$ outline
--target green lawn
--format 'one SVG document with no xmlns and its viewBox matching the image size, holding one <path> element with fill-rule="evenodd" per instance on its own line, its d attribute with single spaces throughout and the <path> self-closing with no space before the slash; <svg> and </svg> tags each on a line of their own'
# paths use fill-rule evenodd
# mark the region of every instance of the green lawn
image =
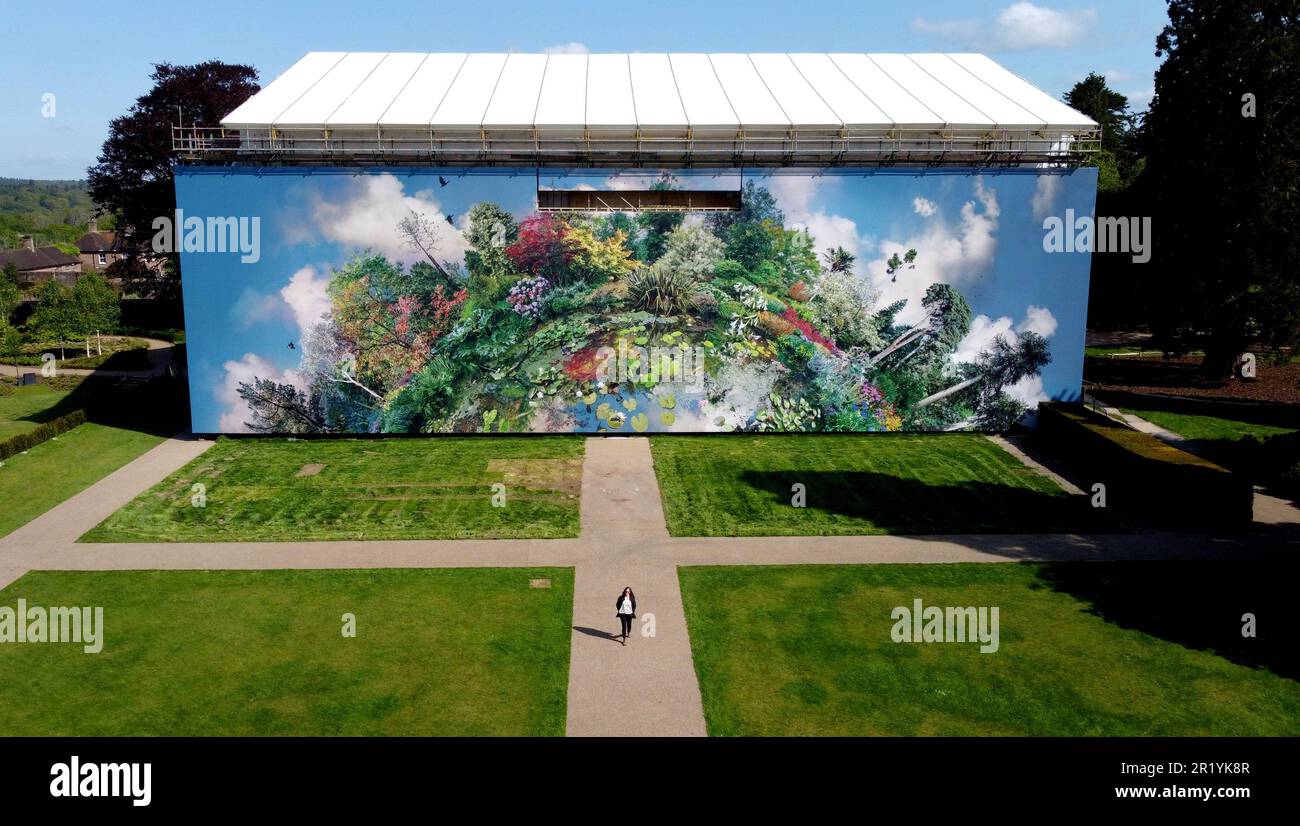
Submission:
<svg viewBox="0 0 1300 826">
<path fill-rule="evenodd" d="M 94 542 L 245 541 L 293 541 L 355 539 L 512 538 L 572 537 L 578 534 L 583 440 L 563 437 L 526 438 L 450 437 L 431 439 L 314 440 L 224 438 L 204 454 L 105 520 L 81 539 Z M 192 485 L 205 485 L 206 507 L 192 506 Z M 505 484 L 505 507 L 493 506 L 493 484 Z"/>
<path fill-rule="evenodd" d="M 868 436 L 785 436 L 694 438 L 657 436 L 652 439 L 653 455 L 670 533 L 680 536 L 728 536 L 1000 532 L 1015 533 L 1101 529 L 1100 521 L 1083 497 L 1071 496 L 981 435 L 968 434 L 872 435 Z M 792 506 L 792 485 L 805 485 L 806 508 Z"/>
<path fill-rule="evenodd" d="M 708 729 L 711 735 L 1178 736 L 1295 735 L 1300 728 L 1300 665 L 1290 632 L 1295 565 L 1282 570 L 1238 563 L 1087 563 L 1039 564 L 683 567 L 679 574 Z M 891 611 L 920 597 L 925 606 L 998 606 L 1000 649 L 983 654 L 975 644 L 893 642 Z M 1260 631 L 1254 640 L 1241 637 L 1242 610 L 1256 611 Z"/>
<path fill-rule="evenodd" d="M 1189 440 L 1192 449 L 1206 458 L 1230 469 L 1249 471 L 1251 464 L 1250 443 L 1239 443 L 1244 436 L 1252 436 L 1262 440 L 1271 436 L 1294 432 L 1295 428 L 1289 428 L 1204 415 L 1152 410 L 1125 409 L 1124 412 L 1140 417 Z"/>
<path fill-rule="evenodd" d="M 32 430 L 40 423 L 72 411 L 61 408 L 60 403 L 70 394 L 66 391 L 53 390 L 47 385 L 39 384 L 14 388 L 10 394 L 0 395 L 0 440 Z"/>
<path fill-rule="evenodd" d="M 0 463 L 0 536 L 5 535 L 77 493 L 151 449 L 163 440 L 159 435 L 87 422 L 52 440 L 47 441 Z"/>
<path fill-rule="evenodd" d="M 564 735 L 572 611 L 572 569 L 433 569 L 425 570 L 32 572 L 0 592 L 0 605 L 91 606 L 104 607 L 104 650 L 94 655 L 73 644 L 32 643 L 0 645 L 0 734 L 7 736 Z M 344 613 L 356 615 L 356 638 L 342 636 Z M 550 589 L 530 588 L 530 578 L 550 578 Z"/>
<path fill-rule="evenodd" d="M 1123 409 L 1125 413 L 1139 417 L 1188 439 L 1200 441 L 1234 441 L 1248 435 L 1263 439 L 1269 436 L 1291 432 L 1295 429 L 1228 419 L 1206 415 L 1181 413 L 1158 410 Z"/>
</svg>

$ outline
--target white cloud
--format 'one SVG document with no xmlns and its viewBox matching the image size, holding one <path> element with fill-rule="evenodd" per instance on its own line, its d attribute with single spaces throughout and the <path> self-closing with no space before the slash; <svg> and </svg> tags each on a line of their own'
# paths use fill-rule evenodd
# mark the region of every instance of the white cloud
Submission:
<svg viewBox="0 0 1300 826">
<path fill-rule="evenodd" d="M 462 228 L 450 224 L 438 201 L 433 198 L 431 189 L 407 195 L 402 182 L 390 173 L 376 176 L 363 176 L 356 181 L 353 197 L 341 203 L 317 201 L 314 211 L 314 220 L 323 236 L 328 240 L 374 250 L 395 261 L 410 263 L 423 259 L 423 254 L 407 245 L 398 232 L 398 224 L 413 211 L 424 215 L 431 221 L 438 235 L 436 257 L 460 264 L 468 247 Z"/>
<path fill-rule="evenodd" d="M 1026 310 L 1026 317 L 1016 327 L 1017 333 L 1033 332 L 1045 338 L 1050 338 L 1056 332 L 1058 323 L 1054 316 L 1049 309 L 1030 304 Z"/>
<path fill-rule="evenodd" d="M 1004 387 L 1003 391 L 1008 395 L 1024 404 L 1027 408 L 1036 409 L 1040 402 L 1049 401 L 1050 397 L 1045 392 L 1042 377 L 1037 375 L 1023 376 L 1018 382 Z"/>
<path fill-rule="evenodd" d="M 854 255 L 859 257 L 872 251 L 875 245 L 872 238 L 859 232 L 855 221 L 850 218 L 813 208 L 820 187 L 838 184 L 838 179 L 820 176 L 800 175 L 773 175 L 765 180 L 764 184 L 786 216 L 787 227 L 807 231 L 812 237 L 819 251 L 835 247 L 842 247 Z"/>
<path fill-rule="evenodd" d="M 959 223 L 954 227 L 938 212 L 926 221 L 925 228 L 919 235 L 900 240 L 887 239 L 880 243 L 878 257 L 866 263 L 861 270 L 880 294 L 878 306 L 884 307 L 900 299 L 908 302 L 897 317 L 900 323 L 910 324 L 920 320 L 924 313 L 921 301 L 927 288 L 933 283 L 942 282 L 956 285 L 975 280 L 988 269 L 996 253 L 1000 208 L 995 190 L 986 187 L 982 177 L 975 177 L 972 198 L 961 207 Z M 914 268 L 901 270 L 892 276 L 887 272 L 887 260 L 895 253 L 901 257 L 910 249 L 917 249 L 917 261 Z"/>
<path fill-rule="evenodd" d="M 288 284 L 279 291 L 279 296 L 292 314 L 300 330 L 300 339 L 305 338 L 307 331 L 321 321 L 322 317 L 331 311 L 331 303 L 327 294 L 329 279 L 324 276 L 318 276 L 314 268 L 309 265 L 300 269 L 292 275 Z"/>
<path fill-rule="evenodd" d="M 1134 75 L 1124 70 L 1111 68 L 1104 70 L 1101 74 L 1108 83 L 1124 82 L 1132 79 Z"/>
<path fill-rule="evenodd" d="M 923 217 L 930 217 L 934 215 L 937 210 L 937 206 L 934 202 L 920 196 L 913 198 L 913 206 L 915 213 Z"/>
<path fill-rule="evenodd" d="M 280 370 L 256 354 L 246 353 L 241 360 L 224 362 L 225 376 L 222 385 L 214 392 L 225 409 L 219 420 L 219 431 L 225 433 L 237 433 L 252 432 L 246 423 L 254 417 L 246 401 L 240 397 L 238 391 L 240 382 L 251 383 L 253 378 L 272 379 L 280 383 L 292 384 L 300 389 L 306 389 L 305 382 L 300 372 L 294 369 Z"/>
<path fill-rule="evenodd" d="M 285 308 L 278 296 L 260 292 L 250 287 L 245 287 L 230 308 L 229 314 L 231 323 L 241 329 L 247 329 L 254 324 L 264 322 L 279 317 Z"/>
<path fill-rule="evenodd" d="M 992 320 L 988 315 L 980 314 L 973 319 L 967 335 L 961 340 L 952 356 L 952 361 L 956 363 L 971 363 L 976 361 L 981 353 L 990 349 L 998 335 L 1010 340 L 1016 337 L 1012 331 L 1013 321 L 1007 315 Z"/>
<path fill-rule="evenodd" d="M 1059 49 L 1075 46 L 1090 34 L 1098 22 L 1098 13 L 1093 9 L 1059 11 L 1024 0 L 1020 0 L 1000 10 L 993 21 L 957 20 L 929 20 L 919 17 L 912 22 L 912 30 L 981 51 L 1023 51 L 1046 48 Z"/>
<path fill-rule="evenodd" d="M 1034 218 L 1040 222 L 1055 211 L 1057 200 L 1062 188 L 1062 177 L 1054 174 L 1044 174 L 1037 177 L 1034 194 L 1031 199 L 1031 207 Z"/>
<path fill-rule="evenodd" d="M 1153 98 L 1155 93 L 1153 88 L 1147 88 L 1145 89 L 1137 90 L 1126 93 L 1130 105 L 1136 107 L 1145 107 Z"/>
<path fill-rule="evenodd" d="M 968 333 L 959 343 L 952 357 L 953 363 L 971 363 L 977 360 L 981 352 L 991 349 L 996 338 L 1001 336 L 1013 344 L 1017 341 L 1020 333 L 1033 332 L 1049 339 L 1056 331 L 1058 322 L 1048 309 L 1029 304 L 1024 317 L 1018 325 L 1007 315 L 992 320 L 988 315 L 980 314 L 973 319 Z"/>
<path fill-rule="evenodd" d="M 545 54 L 589 54 L 590 50 L 586 45 L 580 42 L 568 42 L 570 43 L 559 44 L 546 47 L 541 51 Z"/>
</svg>

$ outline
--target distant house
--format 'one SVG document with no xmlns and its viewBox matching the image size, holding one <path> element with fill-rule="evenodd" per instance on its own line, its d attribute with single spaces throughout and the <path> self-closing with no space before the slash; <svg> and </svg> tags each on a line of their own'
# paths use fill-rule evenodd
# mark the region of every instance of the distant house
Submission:
<svg viewBox="0 0 1300 826">
<path fill-rule="evenodd" d="M 55 280 L 67 285 L 73 285 L 82 271 L 82 260 L 80 256 L 66 253 L 53 246 L 35 247 L 33 236 L 25 235 L 20 238 L 22 246 L 16 250 L 0 250 L 0 269 L 11 263 L 18 268 L 20 287 L 27 289 L 43 281 Z"/>
<path fill-rule="evenodd" d="M 119 243 L 117 233 L 112 231 L 98 231 L 96 219 L 91 218 L 88 230 L 76 243 L 80 257 L 81 266 L 84 271 L 102 273 L 111 264 L 126 256 Z"/>
</svg>

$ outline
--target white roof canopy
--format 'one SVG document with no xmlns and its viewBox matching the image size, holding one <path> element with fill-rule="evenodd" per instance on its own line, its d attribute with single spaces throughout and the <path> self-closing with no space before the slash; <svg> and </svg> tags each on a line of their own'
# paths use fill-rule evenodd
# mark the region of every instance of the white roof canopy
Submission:
<svg viewBox="0 0 1300 826">
<path fill-rule="evenodd" d="M 222 120 L 225 127 L 442 127 L 466 129 L 522 127 L 643 127 L 779 129 L 806 127 L 1006 127 L 1065 131 L 1094 128 L 1096 123 L 979 54 L 609 54 L 591 55 L 311 52 Z"/>
<path fill-rule="evenodd" d="M 1088 150 L 1098 124 L 980 54 L 757 53 L 587 54 L 311 52 L 222 120 L 223 132 L 199 126 L 177 132 L 176 149 L 188 158 L 224 151 L 286 159 L 328 155 L 335 160 L 383 157 L 476 161 L 663 160 L 778 164 L 923 161 L 954 162 L 1050 162 Z"/>
</svg>

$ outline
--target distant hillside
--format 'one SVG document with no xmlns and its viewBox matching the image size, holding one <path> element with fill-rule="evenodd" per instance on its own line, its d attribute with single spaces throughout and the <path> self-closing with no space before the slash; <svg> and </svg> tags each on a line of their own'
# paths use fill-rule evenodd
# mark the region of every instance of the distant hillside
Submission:
<svg viewBox="0 0 1300 826">
<path fill-rule="evenodd" d="M 19 237 L 24 234 L 34 235 L 37 245 L 74 243 L 86 230 L 88 222 L 95 210 L 84 181 L 68 180 L 32 180 L 0 178 L 0 248 L 11 249 L 19 247 Z M 98 223 L 100 229 L 112 229 L 112 220 L 102 216 Z"/>
</svg>

